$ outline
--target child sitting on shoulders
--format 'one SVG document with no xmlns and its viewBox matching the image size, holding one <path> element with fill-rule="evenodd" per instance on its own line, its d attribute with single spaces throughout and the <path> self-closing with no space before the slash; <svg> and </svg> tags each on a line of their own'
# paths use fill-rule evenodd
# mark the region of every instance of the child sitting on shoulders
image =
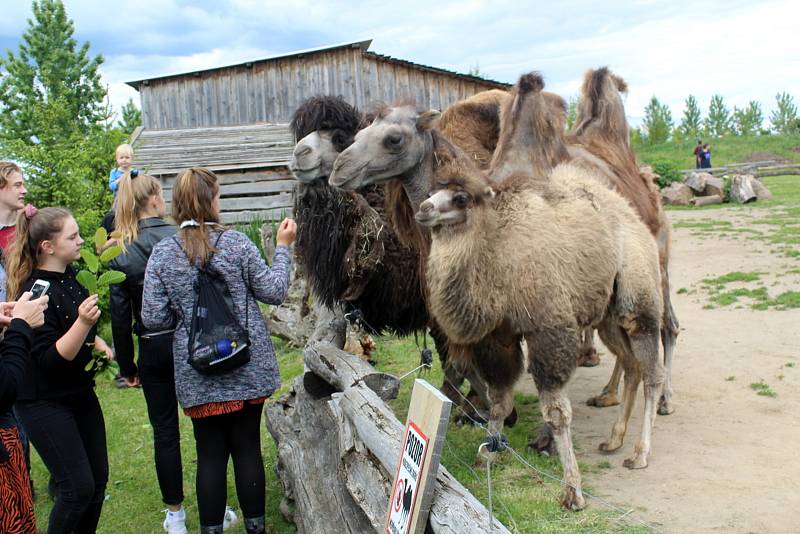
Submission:
<svg viewBox="0 0 800 534">
<path fill-rule="evenodd" d="M 109 184 L 110 189 L 116 197 L 118 186 L 118 182 L 121 177 L 132 170 L 131 166 L 133 157 L 133 150 L 130 144 L 121 144 L 116 148 L 115 155 L 118 167 L 112 169 L 110 173 Z"/>
</svg>

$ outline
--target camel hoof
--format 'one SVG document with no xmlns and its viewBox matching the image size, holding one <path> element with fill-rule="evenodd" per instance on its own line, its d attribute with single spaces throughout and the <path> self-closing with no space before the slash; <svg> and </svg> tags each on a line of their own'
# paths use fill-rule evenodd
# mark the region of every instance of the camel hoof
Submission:
<svg viewBox="0 0 800 534">
<path fill-rule="evenodd" d="M 599 354 L 595 349 L 591 349 L 581 354 L 578 361 L 578 366 L 583 367 L 594 367 L 600 364 L 600 358 Z"/>
<path fill-rule="evenodd" d="M 595 397 L 593 397 L 587 400 L 587 405 L 590 406 L 601 408 L 613 406 L 620 404 L 616 394 L 612 394 L 607 392 L 605 392 Z"/>
<path fill-rule="evenodd" d="M 622 442 L 617 443 L 603 442 L 598 447 L 599 451 L 606 453 L 610 453 L 616 451 L 622 446 Z"/>
<path fill-rule="evenodd" d="M 512 408 L 512 410 L 510 414 L 504 419 L 504 426 L 510 428 L 512 428 L 516 423 L 518 419 L 518 415 L 516 409 L 517 408 Z"/>
<path fill-rule="evenodd" d="M 666 399 L 665 397 L 661 397 L 659 401 L 658 408 L 658 415 L 668 415 L 673 414 L 675 410 L 674 406 L 671 401 Z"/>
<path fill-rule="evenodd" d="M 629 469 L 645 469 L 648 465 L 647 461 L 644 455 L 639 455 L 632 458 L 624 460 L 623 466 Z"/>
<path fill-rule="evenodd" d="M 586 503 L 581 491 L 571 487 L 567 487 L 561 500 L 561 506 L 570 511 L 580 511 L 586 507 Z"/>
<path fill-rule="evenodd" d="M 556 445 L 549 427 L 550 426 L 544 425 L 540 428 L 537 438 L 529 440 L 528 447 L 540 454 L 546 456 L 555 456 L 557 453 Z"/>
</svg>

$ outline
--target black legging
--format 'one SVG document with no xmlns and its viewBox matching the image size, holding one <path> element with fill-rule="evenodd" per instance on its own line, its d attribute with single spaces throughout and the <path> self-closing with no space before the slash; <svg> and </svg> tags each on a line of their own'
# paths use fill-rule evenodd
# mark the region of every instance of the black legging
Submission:
<svg viewBox="0 0 800 534">
<path fill-rule="evenodd" d="M 233 413 L 196 419 L 192 418 L 197 454 L 196 492 L 201 526 L 216 526 L 223 523 L 227 497 L 227 465 L 229 456 L 233 458 L 234 471 L 237 494 L 244 518 L 258 518 L 265 514 L 265 476 L 260 443 L 261 417 L 263 404 L 246 404 L 243 409 Z"/>
<path fill-rule="evenodd" d="M 153 429 L 155 464 L 158 481 L 164 503 L 168 505 L 180 505 L 184 499 L 178 411 L 178 405 L 175 389 L 172 347 L 173 339 L 171 335 L 163 335 L 150 338 L 139 337 L 139 374 L 146 403 L 149 420 Z"/>
<path fill-rule="evenodd" d="M 100 405 L 93 389 L 84 392 L 53 400 L 18 401 L 15 409 L 31 441 L 57 484 L 57 492 L 55 502 L 49 518 L 48 534 L 74 533 L 78 534 L 95 533 L 100 516 L 108 477 L 108 461 L 104 420 Z"/>
</svg>

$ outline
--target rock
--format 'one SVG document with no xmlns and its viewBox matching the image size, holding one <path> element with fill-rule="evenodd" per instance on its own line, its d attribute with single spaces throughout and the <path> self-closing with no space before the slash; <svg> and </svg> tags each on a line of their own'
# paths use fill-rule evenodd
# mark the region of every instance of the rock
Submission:
<svg viewBox="0 0 800 534">
<path fill-rule="evenodd" d="M 700 206 L 714 204 L 722 204 L 723 200 L 721 195 L 711 195 L 709 196 L 695 197 L 691 202 L 696 206 Z"/>
<path fill-rule="evenodd" d="M 764 186 L 762 182 L 757 179 L 753 179 L 751 184 L 756 195 L 758 200 L 770 200 L 773 196 L 771 192 Z"/>
<path fill-rule="evenodd" d="M 753 188 L 753 182 L 755 181 L 752 175 L 748 175 L 734 175 L 731 181 L 731 189 L 730 198 L 731 202 L 735 202 L 743 204 L 755 201 L 758 198 Z"/>
<path fill-rule="evenodd" d="M 705 188 L 703 192 L 703 196 L 708 196 L 717 195 L 724 199 L 725 195 L 724 188 L 724 179 L 716 177 L 710 174 L 706 179 Z"/>
<path fill-rule="evenodd" d="M 703 194 L 704 192 L 708 176 L 709 177 L 714 177 L 710 174 L 705 172 L 690 172 L 684 180 L 684 183 L 692 189 L 695 193 L 699 194 Z"/>
<path fill-rule="evenodd" d="M 685 206 L 690 205 L 691 201 L 694 196 L 691 188 L 685 184 L 679 183 L 673 183 L 661 190 L 662 199 L 665 204 L 670 205 L 683 205 Z"/>
</svg>

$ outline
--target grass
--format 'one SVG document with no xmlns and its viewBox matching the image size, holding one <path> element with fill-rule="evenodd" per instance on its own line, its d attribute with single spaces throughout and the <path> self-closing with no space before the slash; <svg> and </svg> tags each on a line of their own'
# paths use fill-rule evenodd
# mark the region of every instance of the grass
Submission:
<svg viewBox="0 0 800 534">
<path fill-rule="evenodd" d="M 760 382 L 750 384 L 750 388 L 756 392 L 760 396 L 765 396 L 773 398 L 777 397 L 777 393 L 767 384 L 762 380 L 758 381 Z"/>
<path fill-rule="evenodd" d="M 800 145 L 800 135 L 787 136 L 770 135 L 766 136 L 742 137 L 730 137 L 715 139 L 702 139 L 711 145 L 713 166 L 723 166 L 733 163 L 743 162 L 748 155 L 757 152 L 769 153 L 791 161 L 800 161 L 800 154 L 791 150 Z M 661 160 L 668 160 L 680 169 L 687 169 L 694 168 L 694 160 L 693 151 L 697 140 L 690 140 L 685 143 L 674 143 L 670 142 L 652 146 L 640 145 L 633 148 L 640 160 L 646 163 Z"/>
<path fill-rule="evenodd" d="M 97 388 L 105 416 L 109 451 L 110 473 L 107 495 L 98 532 L 102 534 L 160 533 L 164 515 L 154 469 L 151 431 L 141 390 L 117 389 L 103 380 Z M 591 533 L 598 532 L 641 533 L 649 530 L 616 520 L 617 516 L 589 499 L 589 509 L 579 513 L 568 513 L 558 506 L 559 483 L 549 480 L 543 481 L 508 454 L 504 454 L 492 468 L 494 514 L 515 533 Z M 472 468 L 478 446 L 485 434 L 480 429 L 450 424 L 442 456 L 442 463 L 483 503 L 487 504 L 486 472 Z M 510 443 L 528 462 L 560 479 L 561 469 L 558 459 L 538 456 L 526 450 L 527 440 L 541 422 L 537 397 L 518 394 L 515 400 L 521 421 L 508 432 Z M 286 522 L 279 510 L 283 489 L 275 474 L 276 448 L 266 430 L 261 438 L 267 477 L 267 523 L 269 531 L 282 534 L 296 532 L 294 525 Z M 418 365 L 419 354 L 412 339 L 380 338 L 375 356 L 381 369 L 398 375 Z M 190 420 L 181 416 L 181 445 L 183 457 L 185 502 L 190 532 L 198 529 L 196 502 L 194 494 L 195 456 Z M 47 518 L 52 504 L 46 492 L 48 476 L 40 459 L 33 453 L 33 478 L 37 492 L 36 511 L 39 528 L 46 528 Z M 287 391 L 294 377 L 302 373 L 303 367 L 300 351 L 288 348 L 285 343 L 275 339 L 284 385 L 274 398 Z M 400 420 L 405 420 L 413 380 L 413 375 L 402 382 L 399 398 L 391 403 Z M 601 462 L 597 465 L 580 465 L 584 474 L 612 468 L 611 462 Z M 238 508 L 232 473 L 229 466 L 228 503 Z M 442 374 L 438 366 L 424 377 L 435 385 L 441 384 Z M 242 534 L 244 530 L 240 521 L 228 534 Z M 592 487 L 584 486 L 591 493 Z"/>
</svg>

